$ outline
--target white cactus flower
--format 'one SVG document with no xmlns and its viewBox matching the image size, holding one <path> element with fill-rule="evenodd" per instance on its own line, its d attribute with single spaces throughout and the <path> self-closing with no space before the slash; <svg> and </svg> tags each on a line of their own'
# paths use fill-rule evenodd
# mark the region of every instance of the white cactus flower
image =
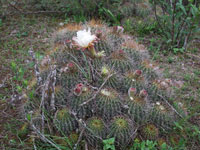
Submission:
<svg viewBox="0 0 200 150">
<path fill-rule="evenodd" d="M 160 101 L 159 103 L 157 100 L 156 105 L 160 105 Z"/>
<path fill-rule="evenodd" d="M 87 32 L 86 29 L 78 31 L 77 34 L 77 36 L 72 38 L 74 39 L 73 40 L 76 44 L 77 45 L 83 48 L 87 48 L 92 45 L 93 45 L 93 43 L 97 38 L 96 36 L 91 34 L 90 27 Z"/>
</svg>

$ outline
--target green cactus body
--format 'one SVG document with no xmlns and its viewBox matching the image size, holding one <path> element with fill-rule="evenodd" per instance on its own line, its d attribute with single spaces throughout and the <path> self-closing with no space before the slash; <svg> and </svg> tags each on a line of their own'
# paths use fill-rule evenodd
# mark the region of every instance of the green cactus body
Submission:
<svg viewBox="0 0 200 150">
<path fill-rule="evenodd" d="M 120 82 L 118 81 L 118 77 L 114 71 L 115 70 L 113 70 L 109 67 L 106 65 L 105 65 L 101 68 L 101 72 L 100 83 L 101 85 L 107 77 L 112 74 L 113 74 L 108 80 L 106 84 L 106 86 L 108 86 L 114 88 L 118 88 L 120 86 Z"/>
<path fill-rule="evenodd" d="M 136 76 L 133 71 L 129 71 L 125 73 L 123 79 L 122 85 L 124 86 L 124 90 L 127 91 L 129 91 L 127 90 L 131 87 L 135 87 L 138 91 L 142 89 L 143 89 L 145 83 L 145 79 L 142 75 L 140 76 Z"/>
<path fill-rule="evenodd" d="M 55 125 L 59 132 L 60 130 L 61 134 L 67 135 L 71 132 L 75 130 L 78 126 L 76 120 L 70 115 L 69 110 L 68 108 L 63 108 L 59 110 L 58 110 L 55 115 L 54 122 Z"/>
<path fill-rule="evenodd" d="M 128 107 L 129 107 L 128 112 L 132 119 L 138 124 L 140 124 L 140 125 L 145 123 L 146 120 L 147 122 L 147 105 L 145 100 L 144 99 L 137 96 L 132 97 L 131 98 L 129 97 L 125 98 L 127 99 L 127 103 Z"/>
<path fill-rule="evenodd" d="M 90 146 L 97 148 L 103 147 L 102 146 L 102 138 L 103 140 L 106 136 L 106 132 L 107 132 L 104 121 L 100 118 L 96 117 L 91 117 L 93 118 L 89 118 L 86 122 L 87 127 L 84 136 L 85 134 L 86 139 Z"/>
<path fill-rule="evenodd" d="M 113 89 L 109 88 L 111 89 L 109 89 L 106 88 L 101 90 L 99 96 L 98 94 L 96 103 L 97 107 L 97 110 L 98 108 L 97 114 L 102 116 L 105 119 L 111 119 L 113 117 L 122 113 L 122 110 L 120 101 L 118 93 Z"/>
<path fill-rule="evenodd" d="M 134 126 L 132 122 L 132 121 L 127 118 L 123 116 L 116 116 L 111 122 L 110 126 L 109 127 L 109 132 L 108 136 L 110 137 L 114 137 L 115 139 L 115 144 L 121 149 L 125 148 L 129 143 L 130 142 L 132 137 L 131 137 L 134 131 Z"/>
<path fill-rule="evenodd" d="M 117 51 L 113 51 L 115 52 L 111 53 L 111 67 L 114 67 L 117 71 L 121 71 L 124 72 L 130 70 L 131 66 L 131 64 L 127 55 L 125 51 L 121 50 Z"/>
<path fill-rule="evenodd" d="M 80 95 L 74 95 L 70 98 L 69 102 L 69 106 L 70 106 L 72 110 L 76 112 L 78 117 L 83 118 L 87 118 L 92 116 L 93 107 L 92 103 L 88 103 L 87 105 L 79 106 L 88 100 L 92 97 L 92 93 L 91 89 L 87 88 L 89 87 L 84 86 L 82 90 Z"/>
<path fill-rule="evenodd" d="M 147 124 L 146 125 L 142 127 L 141 131 L 141 135 L 146 139 L 151 140 L 156 140 L 158 138 L 159 134 L 159 129 L 153 124 L 149 124 L 151 123 Z"/>
<path fill-rule="evenodd" d="M 170 130 L 172 128 L 173 124 L 173 120 L 175 120 L 174 115 L 172 110 L 161 102 L 159 102 L 159 101 L 155 103 L 152 110 L 150 112 L 148 118 L 148 120 L 152 122 L 158 126 L 159 128 L 159 126 L 164 129 L 166 130 Z"/>
</svg>

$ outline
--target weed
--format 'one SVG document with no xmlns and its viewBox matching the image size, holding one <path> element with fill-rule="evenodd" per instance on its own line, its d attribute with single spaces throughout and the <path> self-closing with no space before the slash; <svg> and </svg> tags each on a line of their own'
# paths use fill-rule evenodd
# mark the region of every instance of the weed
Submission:
<svg viewBox="0 0 200 150">
<path fill-rule="evenodd" d="M 188 2 L 189 3 L 185 5 L 182 0 L 171 1 L 155 0 L 151 0 L 150 2 L 152 3 L 157 24 L 158 24 L 158 32 L 162 38 L 163 42 L 165 45 L 167 49 L 171 50 L 176 53 L 178 52 L 182 52 L 186 49 L 188 44 L 192 38 L 195 32 L 196 33 L 199 29 L 199 24 L 198 20 L 200 19 L 200 11 L 198 8 L 198 3 L 192 0 Z M 158 8 L 162 9 L 159 12 Z"/>
<path fill-rule="evenodd" d="M 115 143 L 115 138 L 111 138 L 109 139 L 103 140 L 103 146 L 104 144 L 103 149 L 104 150 L 115 150 L 114 141 Z"/>
<path fill-rule="evenodd" d="M 0 21 L 0 27 L 3 26 L 3 22 L 1 18 Z"/>
</svg>

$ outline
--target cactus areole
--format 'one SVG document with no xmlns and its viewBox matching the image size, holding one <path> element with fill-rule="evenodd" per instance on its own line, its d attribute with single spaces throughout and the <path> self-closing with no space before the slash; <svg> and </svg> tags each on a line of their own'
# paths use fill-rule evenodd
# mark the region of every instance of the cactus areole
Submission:
<svg viewBox="0 0 200 150">
<path fill-rule="evenodd" d="M 161 80 L 162 76 L 152 68 L 147 67 L 144 62 L 149 58 L 148 51 L 134 49 L 141 46 L 130 37 L 122 33 L 123 27 L 117 27 L 117 29 L 98 23 L 94 25 L 94 21 L 81 25 L 69 25 L 60 30 L 53 36 L 54 46 L 52 51 L 48 52 L 47 56 L 51 59 L 45 67 L 40 64 L 34 68 L 40 71 L 35 76 L 37 83 L 29 85 L 28 92 L 36 91 L 32 97 L 28 99 L 24 105 L 24 112 L 26 116 L 31 115 L 30 125 L 39 131 L 43 134 L 58 135 L 61 137 L 69 137 L 74 134 L 79 136 L 78 145 L 74 143 L 75 148 L 85 142 L 90 150 L 103 148 L 103 140 L 114 137 L 116 149 L 126 149 L 129 144 L 133 142 L 136 134 L 145 134 L 140 137 L 150 138 L 151 131 L 156 139 L 162 130 L 168 131 L 173 127 L 173 123 L 178 118 L 176 114 L 166 102 L 171 96 L 168 92 L 152 83 L 157 80 Z M 152 131 L 149 129 L 154 124 Z"/>
</svg>

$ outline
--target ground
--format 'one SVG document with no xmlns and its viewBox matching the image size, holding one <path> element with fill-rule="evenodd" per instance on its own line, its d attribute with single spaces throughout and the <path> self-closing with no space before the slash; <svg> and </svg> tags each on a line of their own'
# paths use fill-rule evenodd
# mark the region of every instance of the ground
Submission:
<svg viewBox="0 0 200 150">
<path fill-rule="evenodd" d="M 31 78 L 33 65 L 29 62 L 31 58 L 28 53 L 28 52 L 31 47 L 36 53 L 38 57 L 41 57 L 44 52 L 50 50 L 50 44 L 49 39 L 55 30 L 60 27 L 59 23 L 65 21 L 58 17 L 34 16 L 19 16 L 17 17 L 8 18 L 0 24 L 0 54 L 1 52 L 0 59 L 0 142 L 2 149 L 32 149 L 25 143 L 30 139 L 27 135 L 27 139 L 20 139 L 18 135 L 18 130 L 22 127 L 24 118 L 21 117 L 21 107 L 24 103 L 20 101 L 12 101 L 12 95 L 19 93 L 24 89 Z M 200 46 L 198 39 L 193 42 L 186 53 L 173 54 L 163 55 L 162 52 L 156 51 L 150 42 L 143 43 L 149 50 L 152 56 L 152 58 L 162 69 L 165 77 L 170 79 L 177 84 L 174 88 L 176 93 L 176 100 L 184 104 L 189 117 L 184 120 L 190 125 L 200 126 L 200 104 L 199 106 L 200 98 Z M 196 141 L 191 139 L 189 145 L 194 149 L 198 149 L 200 146 Z M 193 137 L 187 133 L 187 126 L 183 125 L 183 131 L 187 137 Z"/>
<path fill-rule="evenodd" d="M 17 129 L 21 128 L 23 119 L 20 114 L 21 110 L 22 102 L 18 101 L 10 102 L 11 96 L 16 94 L 20 92 L 22 88 L 26 87 L 27 82 L 31 79 L 32 69 L 32 64 L 28 62 L 31 59 L 28 53 L 29 49 L 33 48 L 38 55 L 38 56 L 45 52 L 49 48 L 49 44 L 48 39 L 54 31 L 58 26 L 60 20 L 56 18 L 52 17 L 39 16 L 19 16 L 17 17 L 7 18 L 5 22 L 3 21 L 0 27 L 1 34 L 0 43 L 0 80 L 0 123 L 0 143 L 3 149 L 8 149 L 12 147 L 17 149 L 24 146 L 23 140 L 22 142 L 17 135 Z"/>
</svg>

